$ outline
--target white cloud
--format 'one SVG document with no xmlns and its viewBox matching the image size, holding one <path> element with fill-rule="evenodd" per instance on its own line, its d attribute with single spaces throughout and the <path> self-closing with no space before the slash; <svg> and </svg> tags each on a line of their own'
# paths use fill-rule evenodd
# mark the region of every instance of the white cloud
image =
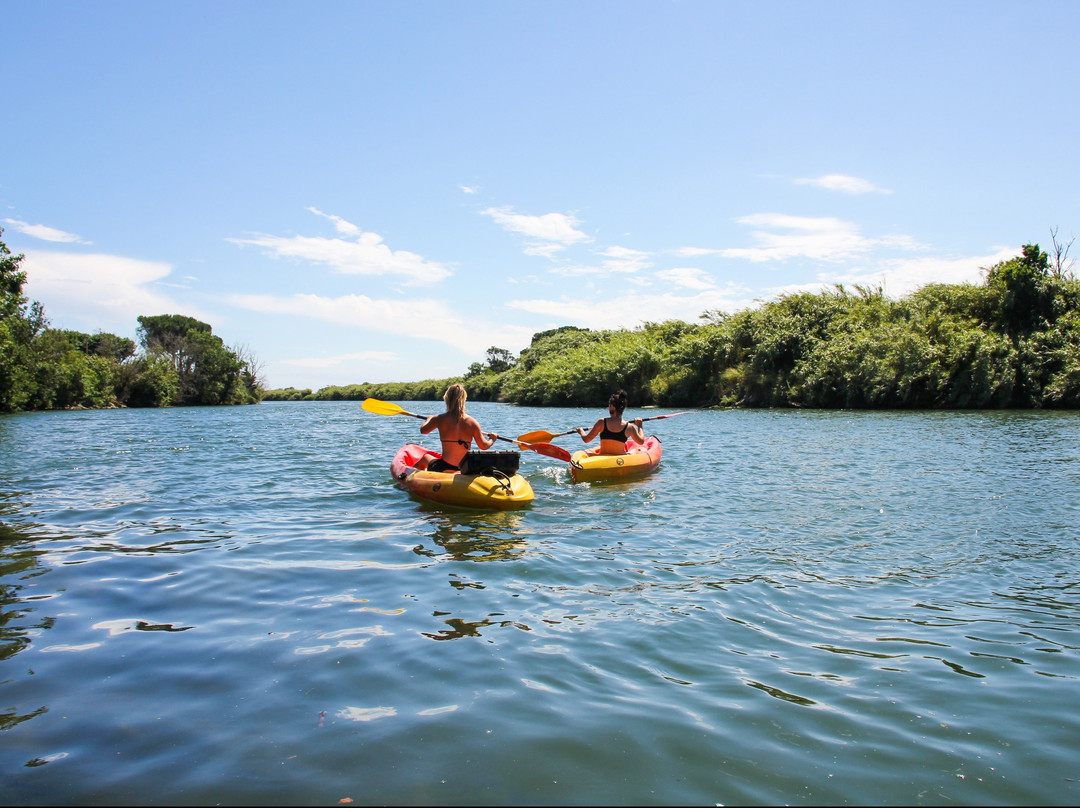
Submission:
<svg viewBox="0 0 1080 808">
<path fill-rule="evenodd" d="M 204 320 L 207 316 L 177 302 L 153 288 L 173 270 L 169 264 L 103 254 L 84 255 L 35 251 L 27 253 L 22 268 L 27 271 L 26 296 L 42 302 L 48 319 L 59 327 L 77 328 L 89 331 L 103 330 L 123 335 L 135 331 L 138 316 L 165 313 L 184 313 Z"/>
<path fill-rule="evenodd" d="M 536 216 L 515 213 L 511 207 L 486 208 L 481 214 L 489 216 L 507 231 L 520 234 L 531 240 L 527 245 L 525 252 L 531 255 L 543 255 L 548 257 L 570 245 L 590 240 L 589 236 L 575 227 L 581 223 L 573 215 L 552 213 Z"/>
<path fill-rule="evenodd" d="M 822 276 L 827 283 L 857 284 L 871 286 L 883 285 L 886 293 L 892 297 L 902 297 L 930 283 L 961 284 L 965 283 L 980 284 L 984 281 L 984 270 L 999 262 L 1016 257 L 1020 251 L 1014 247 L 1000 247 L 994 252 L 986 255 L 956 258 L 941 258 L 927 257 L 908 259 L 900 258 L 880 260 L 874 270 L 855 268 L 845 273 Z"/>
<path fill-rule="evenodd" d="M 655 274 L 660 280 L 683 287 L 705 291 L 716 287 L 708 274 L 698 268 L 680 267 L 660 271 Z"/>
<path fill-rule="evenodd" d="M 854 223 L 831 217 L 802 217 L 773 213 L 761 213 L 738 218 L 736 222 L 756 228 L 750 234 L 757 247 L 719 249 L 715 253 L 724 257 L 749 260 L 753 262 L 780 261 L 798 257 L 830 262 L 849 260 L 880 246 L 916 249 L 920 246 L 907 236 L 890 235 L 879 239 L 863 237 Z"/>
<path fill-rule="evenodd" d="M 652 266 L 649 253 L 617 246 L 613 246 L 606 249 L 601 253 L 609 260 L 603 262 L 604 269 L 610 272 L 627 273 L 634 273 Z"/>
<path fill-rule="evenodd" d="M 810 185 L 826 190 L 839 192 L 854 195 L 860 195 L 870 193 L 892 194 L 891 190 L 879 188 L 867 180 L 853 176 L 838 174 L 829 174 L 814 178 L 800 178 L 793 180 L 796 185 Z"/>
<path fill-rule="evenodd" d="M 75 243 L 87 245 L 92 243 L 84 240 L 80 236 L 44 225 L 33 225 L 20 220 L 7 218 L 3 221 L 22 234 L 41 240 L 57 243 Z"/>
<path fill-rule="evenodd" d="M 526 255 L 552 258 L 559 252 L 565 249 L 565 245 L 553 242 L 533 242 L 526 245 L 523 251 Z"/>
<path fill-rule="evenodd" d="M 676 255 L 680 257 L 697 257 L 716 254 L 722 251 L 715 249 L 694 247 L 682 247 L 671 251 Z"/>
<path fill-rule="evenodd" d="M 854 267 L 845 271 L 819 273 L 816 281 L 762 289 L 759 297 L 762 301 L 775 299 L 781 296 L 806 292 L 816 293 L 841 284 L 851 288 L 857 285 L 872 288 L 882 287 L 885 294 L 893 298 L 903 297 L 931 283 L 957 284 L 969 283 L 978 285 L 984 281 L 984 270 L 999 262 L 1016 257 L 1019 250 L 1009 247 L 995 247 L 993 252 L 986 255 L 956 258 L 925 257 L 908 259 L 903 258 L 883 259 L 877 261 L 875 268 Z"/>
<path fill-rule="evenodd" d="M 374 299 L 364 295 L 349 295 L 333 298 L 310 294 L 295 294 L 287 297 L 267 295 L 232 295 L 227 301 L 240 308 L 265 313 L 301 316 L 393 335 L 425 339 L 445 343 L 469 355 L 481 356 L 492 344 L 528 344 L 532 332 L 523 327 L 482 323 L 474 316 L 462 316 L 441 300 L 415 298 L 404 300 Z M 420 327 L 416 324 L 438 324 L 437 327 Z"/>
<path fill-rule="evenodd" d="M 265 248 L 272 257 L 286 257 L 328 265 L 336 272 L 344 274 L 377 275 L 401 275 L 406 285 L 430 284 L 443 280 L 452 274 L 451 270 L 439 263 L 427 260 L 417 254 L 402 250 L 395 251 L 386 246 L 379 235 L 355 228 L 356 240 L 351 241 L 318 237 L 282 237 L 263 235 L 248 239 L 230 238 L 226 240 L 240 245 L 249 244 Z M 328 217 L 338 225 L 338 229 L 355 227 L 337 217 Z"/>
<path fill-rule="evenodd" d="M 470 186 L 460 185 L 459 188 L 466 194 L 471 195 L 477 193 L 479 189 L 474 186 Z"/>
<path fill-rule="evenodd" d="M 337 231 L 347 236 L 356 236 L 360 235 L 361 231 L 359 227 L 335 215 L 325 213 L 313 207 L 308 207 L 307 210 L 330 221 L 334 224 Z"/>
<path fill-rule="evenodd" d="M 549 271 L 553 274 L 572 277 L 590 275 L 605 277 L 614 274 L 634 274 L 649 268 L 653 265 L 650 253 L 617 246 L 611 246 L 598 253 L 605 258 L 599 265 L 579 264 L 564 264 L 554 267 Z"/>
<path fill-rule="evenodd" d="M 600 304 L 594 299 L 576 298 L 515 300 L 508 302 L 509 307 L 554 318 L 561 324 L 572 323 L 579 326 L 598 330 L 623 328 L 632 329 L 646 321 L 659 322 L 674 319 L 694 323 L 707 310 L 718 310 L 732 312 L 747 308 L 753 304 L 745 287 L 730 282 L 724 288 L 712 287 L 693 295 L 682 295 L 672 292 L 658 294 L 634 290 L 612 298 L 609 294 Z"/>
</svg>

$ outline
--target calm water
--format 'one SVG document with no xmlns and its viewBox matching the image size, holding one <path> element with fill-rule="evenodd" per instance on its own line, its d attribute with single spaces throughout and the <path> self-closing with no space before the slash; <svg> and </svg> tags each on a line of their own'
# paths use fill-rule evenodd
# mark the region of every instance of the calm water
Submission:
<svg viewBox="0 0 1080 808">
<path fill-rule="evenodd" d="M 862 413 L 709 411 L 649 423 L 666 449 L 660 470 L 645 480 L 617 485 L 574 485 L 561 461 L 523 452 L 521 463 L 537 499 L 524 511 L 491 514 L 440 511 L 408 498 L 388 476 L 393 451 L 420 436 L 416 419 L 372 415 L 357 402 L 272 404 L 242 408 L 30 414 L 0 418 L 0 803 L 5 804 L 399 804 L 1077 804 L 1080 792 L 1080 413 Z M 602 412 L 469 404 L 484 428 L 507 435 L 588 425 Z M 434 403 L 406 402 L 413 412 L 437 412 Z M 557 443 L 579 449 L 576 435 Z"/>
</svg>

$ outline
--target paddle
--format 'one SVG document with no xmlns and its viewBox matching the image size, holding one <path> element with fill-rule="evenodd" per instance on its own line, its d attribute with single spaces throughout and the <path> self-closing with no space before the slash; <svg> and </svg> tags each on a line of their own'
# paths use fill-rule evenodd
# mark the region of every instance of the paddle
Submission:
<svg viewBox="0 0 1080 808">
<path fill-rule="evenodd" d="M 540 430 L 523 434 L 517 437 L 517 441 L 538 442 L 548 442 L 552 439 L 578 431 L 576 428 L 564 432 L 556 433 Z M 697 411 L 686 411 L 642 418 L 642 422 L 653 420 L 659 420 L 686 414 L 692 414 Z"/>
<path fill-rule="evenodd" d="M 524 449 L 531 450 L 543 455 L 568 462 L 571 458 L 570 453 L 565 449 L 543 442 L 529 442 L 496 436 L 497 439 L 513 443 Z M 401 414 L 416 418 L 426 419 L 426 416 L 419 415 L 408 411 L 396 404 L 367 397 L 362 403 L 363 409 L 376 414 L 385 415 L 394 415 Z"/>
<path fill-rule="evenodd" d="M 536 431 L 517 436 L 519 441 L 533 442 L 534 441 L 549 442 L 555 438 L 574 433 L 577 431 L 577 428 L 555 434 L 545 431 Z"/>
</svg>

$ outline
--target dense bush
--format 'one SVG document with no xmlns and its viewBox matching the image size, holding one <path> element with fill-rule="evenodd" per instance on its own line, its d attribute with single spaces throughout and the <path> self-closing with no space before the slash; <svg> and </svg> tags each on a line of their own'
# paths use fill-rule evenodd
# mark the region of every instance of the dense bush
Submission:
<svg viewBox="0 0 1080 808">
<path fill-rule="evenodd" d="M 983 284 L 931 284 L 900 300 L 888 298 L 880 288 L 837 286 L 824 292 L 790 294 L 756 308 L 729 315 L 707 311 L 698 325 L 681 322 L 648 323 L 635 330 L 592 331 L 570 326 L 536 334 L 511 367 L 475 364 L 463 378 L 471 398 L 548 406 L 602 406 L 612 391 L 625 388 L 633 405 L 859 408 L 1080 408 L 1080 282 L 1051 263 L 1037 245 L 1025 245 L 1020 256 L 988 268 Z M 429 384 L 355 386 L 353 397 L 438 399 L 451 379 Z"/>
</svg>

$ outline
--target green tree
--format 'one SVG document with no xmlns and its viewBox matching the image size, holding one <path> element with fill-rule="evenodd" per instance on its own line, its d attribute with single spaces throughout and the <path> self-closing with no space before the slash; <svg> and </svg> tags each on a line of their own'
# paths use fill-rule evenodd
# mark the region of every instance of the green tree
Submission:
<svg viewBox="0 0 1080 808">
<path fill-rule="evenodd" d="M 252 403 L 260 399 L 261 387 L 253 360 L 244 361 L 232 350 L 226 347 L 220 337 L 213 334 L 211 325 L 188 316 L 171 314 L 138 317 L 138 336 L 146 354 L 166 357 L 171 363 L 176 375 L 176 393 L 172 403 L 187 405 L 208 405 Z M 170 386 L 155 385 L 153 390 L 160 392 Z"/>
<path fill-rule="evenodd" d="M 986 286 L 995 293 L 995 318 L 997 327 L 1017 340 L 1044 322 L 1053 318 L 1049 257 L 1037 244 L 1023 245 L 1021 256 L 998 264 L 988 270 Z"/>
<path fill-rule="evenodd" d="M 513 367 L 515 363 L 514 355 L 508 350 L 492 346 L 487 351 L 487 367 L 496 374 L 505 372 Z"/>
<path fill-rule="evenodd" d="M 33 372 L 31 347 L 34 340 L 47 326 L 43 309 L 38 302 L 30 303 L 23 293 L 26 274 L 20 267 L 24 255 L 13 255 L 4 242 L 0 239 L 0 411 L 9 412 L 24 409 L 33 398 L 35 382 Z M 0 237 L 4 233 L 0 227 Z"/>
<path fill-rule="evenodd" d="M 128 407 L 144 408 L 169 406 L 177 401 L 179 392 L 179 376 L 170 358 L 161 353 L 147 353 L 122 366 L 118 386 L 118 397 Z"/>
<path fill-rule="evenodd" d="M 136 346 L 133 340 L 104 332 L 98 332 L 93 335 L 71 330 L 63 330 L 63 335 L 72 346 L 88 355 L 99 356 L 109 358 L 119 363 L 132 358 L 135 354 Z"/>
</svg>

